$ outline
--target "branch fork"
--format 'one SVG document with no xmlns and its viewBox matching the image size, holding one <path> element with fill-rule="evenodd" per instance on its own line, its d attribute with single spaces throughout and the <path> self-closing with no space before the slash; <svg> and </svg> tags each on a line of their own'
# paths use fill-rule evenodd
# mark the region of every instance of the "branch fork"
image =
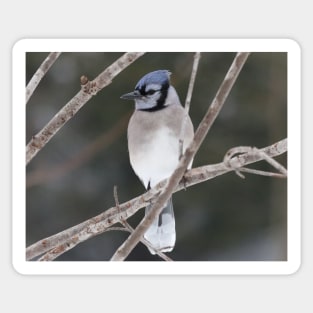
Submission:
<svg viewBox="0 0 313 313">
<path fill-rule="evenodd" d="M 74 247 L 78 244 L 88 239 L 101 234 L 105 231 L 117 229 L 112 226 L 122 220 L 126 220 L 133 215 L 139 210 L 147 205 L 151 201 L 155 202 L 159 193 L 163 190 L 168 180 L 165 180 L 142 195 L 121 204 L 117 201 L 118 206 L 105 210 L 101 214 L 52 236 L 43 239 L 26 248 L 26 259 L 31 260 L 43 254 L 45 254 L 40 260 L 44 261 L 53 260 L 63 253 Z M 177 192 L 187 187 L 195 185 L 232 171 L 232 168 L 225 166 L 225 162 L 203 166 L 189 170 L 184 175 L 185 179 L 184 183 L 180 182 L 173 192 Z M 230 160 L 230 164 L 240 164 L 241 167 L 259 161 L 263 159 L 262 154 L 254 155 L 251 151 L 246 153 L 235 156 Z M 261 149 L 268 156 L 272 158 L 287 152 L 287 139 L 284 139 L 272 145 Z M 236 168 L 239 166 L 233 166 Z"/>
<path fill-rule="evenodd" d="M 226 167 L 234 171 L 239 177 L 244 179 L 246 177 L 241 173 L 244 172 L 260 175 L 267 176 L 286 178 L 287 176 L 287 171 L 284 166 L 283 166 L 265 152 L 255 147 L 243 146 L 232 148 L 225 154 L 223 161 Z M 252 156 L 255 155 L 256 158 L 260 159 L 260 158 L 264 160 L 275 168 L 279 173 L 275 173 L 264 171 L 257 170 L 244 167 L 236 163 L 232 163 L 233 158 L 237 155 L 243 155 L 248 154 Z"/>
</svg>

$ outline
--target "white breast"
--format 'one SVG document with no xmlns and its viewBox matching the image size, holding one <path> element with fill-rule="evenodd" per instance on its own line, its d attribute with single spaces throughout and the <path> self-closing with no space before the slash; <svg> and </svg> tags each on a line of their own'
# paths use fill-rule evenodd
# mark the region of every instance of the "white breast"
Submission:
<svg viewBox="0 0 313 313">
<path fill-rule="evenodd" d="M 170 177 L 176 168 L 179 162 L 179 138 L 181 131 L 181 125 L 184 118 L 184 110 L 181 105 L 169 104 L 166 108 L 153 112 L 140 111 L 136 110 L 129 121 L 128 130 L 128 146 L 131 165 L 137 175 L 141 180 L 147 189 L 150 181 L 150 187 L 153 187 L 161 181 Z M 183 150 L 185 150 L 193 139 L 193 126 L 189 117 L 188 117 L 185 129 L 184 143 Z M 191 163 L 188 168 L 191 168 Z"/>
<path fill-rule="evenodd" d="M 150 181 L 150 187 L 154 187 L 159 182 L 171 176 L 178 164 L 179 160 L 179 143 L 173 132 L 168 127 L 163 127 L 154 132 L 149 141 L 143 142 L 141 147 L 135 151 L 130 151 L 130 161 L 133 168 L 137 175 L 143 182 L 146 188 L 147 188 Z"/>
</svg>

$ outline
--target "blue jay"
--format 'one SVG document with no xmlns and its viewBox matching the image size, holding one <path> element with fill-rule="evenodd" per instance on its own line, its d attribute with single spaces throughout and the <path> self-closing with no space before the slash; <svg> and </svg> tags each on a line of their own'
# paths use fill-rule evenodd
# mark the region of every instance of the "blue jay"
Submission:
<svg viewBox="0 0 313 313">
<path fill-rule="evenodd" d="M 179 163 L 180 152 L 179 145 L 182 123 L 185 118 L 185 113 L 175 89 L 170 84 L 170 72 L 166 70 L 158 70 L 149 73 L 142 77 L 137 84 L 134 91 L 121 96 L 122 99 L 131 100 L 135 100 L 135 110 L 129 121 L 128 130 L 128 147 L 131 166 L 136 174 L 142 182 L 147 190 L 154 187 L 161 181 L 170 177 Z M 146 232 L 144 236 L 151 244 L 155 249 L 149 249 L 152 254 L 155 254 L 155 250 L 165 252 L 171 252 L 176 242 L 175 222 L 172 199 L 170 199 L 160 214 Z M 183 153 L 193 139 L 194 132 L 193 125 L 188 115 L 184 126 L 183 147 Z M 149 212 L 151 205 L 148 205 L 145 212 Z M 193 164 L 189 164 L 189 169 Z"/>
</svg>

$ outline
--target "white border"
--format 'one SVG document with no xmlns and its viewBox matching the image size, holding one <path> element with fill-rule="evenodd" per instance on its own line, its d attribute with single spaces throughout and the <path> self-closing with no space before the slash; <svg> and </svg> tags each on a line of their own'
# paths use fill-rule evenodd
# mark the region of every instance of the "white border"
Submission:
<svg viewBox="0 0 313 313">
<path fill-rule="evenodd" d="M 288 39 L 22 39 L 15 44 L 13 50 L 13 74 L 12 145 L 13 168 L 12 173 L 12 203 L 13 209 L 12 220 L 13 224 L 12 245 L 12 260 L 15 270 L 22 274 L 133 274 L 183 274 L 194 274 L 198 275 L 209 274 L 292 274 L 300 268 L 300 233 L 300 211 L 301 203 L 300 198 L 301 182 L 300 177 L 301 161 L 300 157 L 301 145 L 300 121 L 301 117 L 300 111 L 300 47 L 295 41 Z M 179 51 L 190 52 L 198 51 L 211 52 L 229 52 L 240 51 L 263 52 L 288 52 L 288 177 L 288 261 L 242 262 L 110 262 L 25 262 L 25 212 L 25 79 L 25 52 L 39 52 L 37 51 L 105 52 L 132 51 L 175 52 Z"/>
</svg>

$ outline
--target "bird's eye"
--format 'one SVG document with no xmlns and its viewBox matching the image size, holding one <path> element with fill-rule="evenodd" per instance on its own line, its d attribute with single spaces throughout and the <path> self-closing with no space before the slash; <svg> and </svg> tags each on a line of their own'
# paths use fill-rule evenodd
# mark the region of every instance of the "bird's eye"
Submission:
<svg viewBox="0 0 313 313">
<path fill-rule="evenodd" d="M 149 95 L 153 95 L 156 91 L 156 90 L 151 89 L 147 91 L 146 94 Z"/>
</svg>

